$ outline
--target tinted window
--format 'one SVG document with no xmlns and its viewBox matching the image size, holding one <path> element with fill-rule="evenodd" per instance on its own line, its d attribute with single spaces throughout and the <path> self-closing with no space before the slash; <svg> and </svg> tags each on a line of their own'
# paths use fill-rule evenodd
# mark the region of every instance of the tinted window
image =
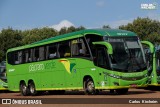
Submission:
<svg viewBox="0 0 160 107">
<path fill-rule="evenodd" d="M 47 59 L 51 59 L 58 58 L 57 49 L 57 45 L 56 44 L 52 44 L 48 46 L 47 47 L 47 52 L 48 50 L 47 55 Z"/>
<path fill-rule="evenodd" d="M 71 45 L 72 49 L 71 48 L 72 52 L 72 56 L 75 57 L 73 56 L 86 57 L 90 57 L 89 51 L 87 46 L 82 38 L 78 38 L 80 39 L 75 39 L 71 41 Z"/>
<path fill-rule="evenodd" d="M 95 64 L 98 66 L 104 68 L 110 69 L 109 59 L 108 58 L 108 54 L 106 54 L 106 48 L 104 47 L 99 47 L 95 50 L 98 50 L 96 51 Z"/>
<path fill-rule="evenodd" d="M 94 45 L 93 46 L 92 42 L 103 41 L 103 37 L 98 35 L 93 34 L 89 34 L 85 36 L 86 38 L 86 40 L 89 46 L 89 48 L 91 52 L 92 56 L 95 56 L 95 50 L 96 52 Z"/>
<path fill-rule="evenodd" d="M 66 57 L 70 57 L 71 55 L 71 51 L 70 42 L 68 41 L 64 41 L 66 42 L 61 42 L 59 43 L 59 47 L 58 51 L 61 58 Z"/>
<path fill-rule="evenodd" d="M 39 59 L 40 61 L 45 60 L 45 47 L 43 46 L 41 47 L 39 47 Z"/>
</svg>

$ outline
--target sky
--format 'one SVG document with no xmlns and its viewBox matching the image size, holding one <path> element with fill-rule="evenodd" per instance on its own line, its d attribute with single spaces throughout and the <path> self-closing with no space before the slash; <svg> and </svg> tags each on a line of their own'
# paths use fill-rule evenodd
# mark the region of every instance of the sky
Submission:
<svg viewBox="0 0 160 107">
<path fill-rule="evenodd" d="M 127 23 L 131 22 L 138 17 L 148 17 L 152 19 L 159 20 L 160 22 L 160 0 L 0 0 L 0 30 L 4 28 L 12 27 L 14 29 L 24 30 L 29 29 L 46 27 L 52 27 L 57 29 L 58 31 L 61 27 L 66 26 L 66 27 L 70 26 L 74 26 L 76 27 L 83 26 L 87 28 L 98 28 L 103 26 L 104 25 L 109 25 L 113 28 L 118 28 L 118 26 L 127 24 Z M 156 4 L 157 9 L 143 9 L 141 8 L 141 4 Z"/>
</svg>

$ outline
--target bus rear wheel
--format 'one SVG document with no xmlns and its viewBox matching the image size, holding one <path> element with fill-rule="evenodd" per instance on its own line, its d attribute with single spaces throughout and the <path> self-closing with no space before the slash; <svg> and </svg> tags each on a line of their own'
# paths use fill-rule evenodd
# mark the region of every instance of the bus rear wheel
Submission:
<svg viewBox="0 0 160 107">
<path fill-rule="evenodd" d="M 25 96 L 29 95 L 29 91 L 27 86 L 26 86 L 25 82 L 21 82 L 23 83 L 20 83 L 20 91 L 21 95 Z"/>
<path fill-rule="evenodd" d="M 37 94 L 37 93 L 35 85 L 33 81 L 29 83 L 29 91 L 32 96 L 38 95 Z"/>
<path fill-rule="evenodd" d="M 120 95 L 127 94 L 128 90 L 128 88 L 124 88 L 126 89 L 116 89 L 116 93 Z"/>
<path fill-rule="evenodd" d="M 95 86 L 93 80 L 89 78 L 89 80 L 88 78 L 85 82 L 84 80 L 84 88 L 85 94 L 90 95 L 94 95 L 98 93 L 98 92 L 99 91 L 95 90 Z"/>
</svg>

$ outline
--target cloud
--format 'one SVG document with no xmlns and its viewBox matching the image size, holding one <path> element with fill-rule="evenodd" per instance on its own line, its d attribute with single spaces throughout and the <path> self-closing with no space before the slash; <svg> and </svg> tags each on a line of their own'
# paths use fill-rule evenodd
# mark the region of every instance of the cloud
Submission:
<svg viewBox="0 0 160 107">
<path fill-rule="evenodd" d="M 49 27 L 56 29 L 57 31 L 61 31 L 59 30 L 64 27 L 69 28 L 67 27 L 76 26 L 74 24 L 67 20 L 63 20 L 58 24 L 56 24 Z"/>
<path fill-rule="evenodd" d="M 95 4 L 99 7 L 103 7 L 105 4 L 105 2 L 103 1 L 99 1 Z"/>
</svg>

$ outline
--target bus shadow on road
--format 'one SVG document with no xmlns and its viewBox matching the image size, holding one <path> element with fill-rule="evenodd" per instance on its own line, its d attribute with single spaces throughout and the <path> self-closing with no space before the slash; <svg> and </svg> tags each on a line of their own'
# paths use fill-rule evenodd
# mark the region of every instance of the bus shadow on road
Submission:
<svg viewBox="0 0 160 107">
<path fill-rule="evenodd" d="M 137 89 L 135 90 L 129 90 L 128 93 L 124 94 L 117 94 L 116 91 L 112 92 L 112 93 L 108 90 L 103 91 L 99 92 L 100 93 L 96 95 L 129 95 L 142 94 L 147 94 L 158 93 L 156 91 L 148 90 L 141 89 Z M 65 95 L 85 95 L 85 94 L 82 90 L 81 92 L 77 91 L 78 92 L 66 92 Z"/>
<path fill-rule="evenodd" d="M 145 91 L 130 91 L 126 94 L 129 95 L 142 94 L 148 94 L 157 93 L 154 91 L 149 91 L 143 90 Z"/>
<path fill-rule="evenodd" d="M 120 96 L 129 95 L 134 95 L 143 94 L 141 95 L 145 94 L 149 94 L 158 93 L 155 91 L 148 90 L 142 89 L 138 89 L 134 90 L 129 90 L 128 93 L 124 94 L 117 94 L 116 91 L 115 91 L 111 93 L 109 92 L 111 91 L 107 90 L 102 91 L 95 95 L 93 96 L 100 95 L 100 96 L 107 95 L 114 96 L 119 95 L 117 96 L 122 95 Z M 64 96 L 67 95 L 65 96 L 72 95 L 85 95 L 84 91 L 66 91 L 66 92 L 62 94 L 58 93 L 54 93 L 54 95 L 52 92 L 52 94 L 46 91 L 46 92 L 41 93 L 35 96 L 53 96 L 51 95 L 55 96 L 59 95 L 57 96 Z M 19 94 L 15 95 L 17 96 L 21 96 L 20 92 Z"/>
<path fill-rule="evenodd" d="M 111 92 L 107 90 L 108 91 L 102 91 L 95 95 L 103 95 L 101 96 L 106 95 L 129 95 L 142 94 L 149 94 L 156 93 L 156 91 L 146 90 L 144 90 L 140 89 L 142 90 L 136 89 L 138 90 L 131 90 L 127 92 L 129 93 L 123 94 L 118 94 L 114 91 L 113 93 L 109 93 Z M 55 94 L 51 94 L 47 92 L 48 93 L 40 94 L 43 95 L 85 95 L 84 91 L 67 91 L 63 94 L 57 94 L 59 93 Z"/>
</svg>

